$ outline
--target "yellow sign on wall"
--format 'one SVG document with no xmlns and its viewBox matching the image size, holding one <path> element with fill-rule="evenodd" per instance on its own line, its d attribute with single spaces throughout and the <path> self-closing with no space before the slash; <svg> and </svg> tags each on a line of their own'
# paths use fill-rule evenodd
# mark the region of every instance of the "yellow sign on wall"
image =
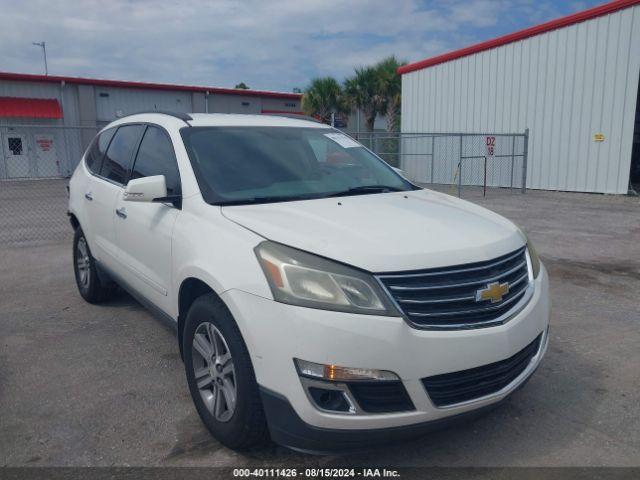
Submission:
<svg viewBox="0 0 640 480">
<path fill-rule="evenodd" d="M 593 136 L 594 143 L 595 142 L 603 142 L 605 139 L 605 137 L 603 133 L 595 133 Z"/>
</svg>

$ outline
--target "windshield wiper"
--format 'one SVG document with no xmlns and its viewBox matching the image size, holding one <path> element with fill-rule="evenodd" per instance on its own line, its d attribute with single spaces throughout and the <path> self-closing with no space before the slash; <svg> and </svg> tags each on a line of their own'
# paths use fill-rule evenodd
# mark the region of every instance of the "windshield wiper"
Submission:
<svg viewBox="0 0 640 480">
<path fill-rule="evenodd" d="M 222 206 L 247 205 L 255 204 L 283 202 L 303 200 L 322 198 L 324 196 L 320 194 L 311 194 L 307 195 L 287 196 L 271 196 L 255 197 L 224 201 L 216 204 Z"/>
<path fill-rule="evenodd" d="M 344 196 L 365 194 L 372 193 L 381 193 L 405 191 L 404 189 L 392 186 L 376 185 L 366 185 L 364 186 L 354 187 L 344 191 L 335 192 L 327 194 L 318 193 L 290 196 L 269 196 L 253 197 L 247 198 L 222 201 L 215 205 L 224 206 L 247 205 L 257 204 L 294 201 Z"/>
<path fill-rule="evenodd" d="M 383 193 L 392 192 L 405 191 L 405 189 L 392 186 L 378 185 L 363 185 L 365 186 L 354 187 L 347 190 L 336 192 L 326 195 L 326 197 L 333 197 L 355 195 L 373 193 Z"/>
</svg>

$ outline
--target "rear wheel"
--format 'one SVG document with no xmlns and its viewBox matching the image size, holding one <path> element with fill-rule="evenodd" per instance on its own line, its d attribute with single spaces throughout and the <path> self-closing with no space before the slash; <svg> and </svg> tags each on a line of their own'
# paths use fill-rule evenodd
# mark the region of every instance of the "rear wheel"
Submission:
<svg viewBox="0 0 640 480">
<path fill-rule="evenodd" d="M 92 255 L 83 232 L 79 227 L 75 232 L 73 244 L 73 258 L 76 283 L 80 294 L 88 303 L 98 303 L 106 300 L 112 297 L 115 290 L 115 285 L 105 282 L 99 277 L 95 261 Z"/>
<path fill-rule="evenodd" d="M 248 351 L 237 326 L 232 316 L 222 301 L 213 294 L 205 294 L 194 301 L 185 320 L 183 339 L 183 348 L 187 380 L 194 403 L 201 419 L 213 436 L 226 446 L 237 449 L 247 448 L 264 442 L 267 437 L 267 427 L 257 384 Z"/>
</svg>

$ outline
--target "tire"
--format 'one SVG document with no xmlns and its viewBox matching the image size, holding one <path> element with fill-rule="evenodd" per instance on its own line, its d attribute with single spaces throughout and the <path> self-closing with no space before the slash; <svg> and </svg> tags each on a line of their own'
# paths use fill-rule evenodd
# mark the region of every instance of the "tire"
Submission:
<svg viewBox="0 0 640 480">
<path fill-rule="evenodd" d="M 92 255 L 82 229 L 78 227 L 75 232 L 73 243 L 73 259 L 74 271 L 76 282 L 79 292 L 83 299 L 90 303 L 100 303 L 113 297 L 116 288 L 114 284 L 103 281 L 98 274 L 95 260 Z"/>
<path fill-rule="evenodd" d="M 213 292 L 201 296 L 194 301 L 187 313 L 184 326 L 183 341 L 184 362 L 189 389 L 197 411 L 204 424 L 213 436 L 224 445 L 233 449 L 244 449 L 265 443 L 268 438 L 268 431 L 258 387 L 249 354 L 240 332 L 231 314 L 222 301 Z M 212 345 L 211 337 L 215 338 L 215 349 Z"/>
</svg>

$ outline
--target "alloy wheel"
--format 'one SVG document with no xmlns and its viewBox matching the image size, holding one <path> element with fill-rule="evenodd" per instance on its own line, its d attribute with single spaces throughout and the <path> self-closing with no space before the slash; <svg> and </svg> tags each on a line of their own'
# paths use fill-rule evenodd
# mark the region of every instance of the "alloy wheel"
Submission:
<svg viewBox="0 0 640 480">
<path fill-rule="evenodd" d="M 212 323 L 204 322 L 197 327 L 192 343 L 192 355 L 195 380 L 202 399 L 207 408 L 217 421 L 226 422 L 230 420 L 235 410 L 237 397 L 237 390 L 235 372 L 232 356 L 225 339 L 221 332 Z"/>
<path fill-rule="evenodd" d="M 88 287 L 90 278 L 90 261 L 87 244 L 85 238 L 81 237 L 77 243 L 77 247 L 76 264 L 78 272 L 78 280 L 82 288 L 85 289 Z"/>
</svg>

